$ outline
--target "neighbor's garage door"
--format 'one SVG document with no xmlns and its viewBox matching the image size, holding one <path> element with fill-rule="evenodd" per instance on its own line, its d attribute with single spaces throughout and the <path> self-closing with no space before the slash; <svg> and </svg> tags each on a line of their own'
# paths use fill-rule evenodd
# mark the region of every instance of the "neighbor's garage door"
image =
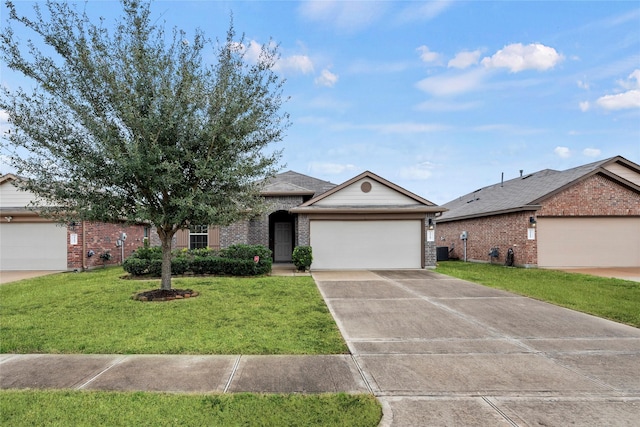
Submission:
<svg viewBox="0 0 640 427">
<path fill-rule="evenodd" d="M 8 223 L 2 222 L 0 226 L 0 270 L 67 270 L 67 233 L 66 228 L 50 223 Z"/>
<path fill-rule="evenodd" d="M 538 266 L 543 267 L 640 267 L 640 218 L 630 218 L 538 218 Z"/>
<path fill-rule="evenodd" d="M 422 260 L 422 221 L 416 220 L 331 221 L 327 220 L 310 220 L 310 243 L 312 247 L 313 258 L 312 269 L 394 269 L 421 268 Z"/>
</svg>

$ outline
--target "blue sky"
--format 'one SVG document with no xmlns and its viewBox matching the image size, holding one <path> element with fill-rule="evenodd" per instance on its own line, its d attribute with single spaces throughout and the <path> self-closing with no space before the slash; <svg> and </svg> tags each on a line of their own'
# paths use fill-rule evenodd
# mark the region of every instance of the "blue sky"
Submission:
<svg viewBox="0 0 640 427">
<path fill-rule="evenodd" d="M 197 26 L 210 37 L 224 37 L 232 10 L 237 33 L 244 33 L 249 58 L 254 47 L 272 40 L 279 44 L 282 57 L 276 68 L 287 81 L 283 91 L 290 99 L 283 108 L 290 113 L 292 124 L 279 148 L 284 148 L 283 167 L 339 184 L 367 169 L 439 205 L 476 189 L 506 179 L 547 168 L 561 170 L 618 155 L 640 164 L 640 4 L 636 1 L 561 1 L 557 2 L 423 1 L 331 1 L 309 2 L 277 1 L 230 2 L 212 1 L 157 1 L 151 6 L 154 15 L 169 28 L 175 26 L 191 33 Z M 90 12 L 112 18 L 118 9 L 118 2 L 89 2 Z M 20 80 L 2 65 L 2 84 L 13 88 Z M 18 1 L 19 9 L 28 13 L 32 2 Z M 0 126 L 6 127 L 6 116 L 0 112 Z M 2 6 L 3 26 L 7 10 Z"/>
</svg>

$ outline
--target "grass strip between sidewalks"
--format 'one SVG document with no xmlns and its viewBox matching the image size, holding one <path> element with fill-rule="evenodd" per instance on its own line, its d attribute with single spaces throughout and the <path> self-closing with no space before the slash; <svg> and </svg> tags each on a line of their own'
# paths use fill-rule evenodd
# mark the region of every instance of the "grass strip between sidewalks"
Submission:
<svg viewBox="0 0 640 427">
<path fill-rule="evenodd" d="M 640 328 L 640 283 L 618 279 L 592 276 L 583 274 L 541 269 L 512 268 L 499 265 L 454 261 L 438 262 L 437 272 L 494 288 L 505 290 L 579 311 L 634 326 Z"/>
<path fill-rule="evenodd" d="M 311 277 L 256 277 L 252 278 L 210 277 L 179 278 L 173 279 L 173 287 L 198 291 L 199 297 L 163 302 L 140 302 L 130 298 L 135 292 L 159 287 L 159 281 L 122 280 L 124 273 L 121 268 L 108 268 L 80 273 L 62 273 L 6 284 L 0 287 L 0 353 L 154 354 L 339 354 L 348 352 L 346 345 Z"/>
<path fill-rule="evenodd" d="M 378 425 L 382 415 L 380 405 L 372 395 L 329 394 L 317 395 L 264 395 L 252 394 L 196 395 L 132 392 L 124 393 L 91 391 L 12 391 L 0 390 L 0 425 L 13 426 L 55 425 L 66 426 L 235 426 L 248 425 L 273 426 L 335 426 L 372 427 Z"/>
</svg>

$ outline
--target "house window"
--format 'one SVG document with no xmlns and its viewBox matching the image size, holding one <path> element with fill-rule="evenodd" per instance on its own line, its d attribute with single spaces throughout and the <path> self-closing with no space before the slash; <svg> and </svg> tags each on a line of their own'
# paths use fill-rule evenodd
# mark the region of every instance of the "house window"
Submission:
<svg viewBox="0 0 640 427">
<path fill-rule="evenodd" d="M 194 225 L 190 226 L 189 243 L 189 248 L 191 249 L 204 248 L 208 247 L 208 225 Z"/>
</svg>

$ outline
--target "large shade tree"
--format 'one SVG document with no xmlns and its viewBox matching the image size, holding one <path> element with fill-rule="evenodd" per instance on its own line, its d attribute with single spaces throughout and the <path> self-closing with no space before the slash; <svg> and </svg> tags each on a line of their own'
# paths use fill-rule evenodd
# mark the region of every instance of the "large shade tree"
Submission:
<svg viewBox="0 0 640 427">
<path fill-rule="evenodd" d="M 281 140 L 289 122 L 288 115 L 282 111 L 282 80 L 273 70 L 279 51 L 272 43 L 262 46 L 260 57 L 247 59 L 242 37 L 238 41 L 231 22 L 224 40 L 211 41 L 198 29 L 191 36 L 175 28 L 168 34 L 152 18 L 149 3 L 135 0 L 122 0 L 122 15 L 110 31 L 102 18 L 94 24 L 87 13 L 66 2 L 47 2 L 45 7 L 35 6 L 32 18 L 19 14 L 13 2 L 5 2 L 9 13 L 1 35 L 0 54 L 7 67 L 29 78 L 34 83 L 28 88 L 2 88 L 0 106 L 8 115 L 12 129 L 3 137 L 3 148 L 14 153 L 11 162 L 17 173 L 26 178 L 21 185 L 47 203 L 42 212 L 64 221 L 75 219 L 108 222 L 149 222 L 155 226 L 161 241 L 163 256 L 161 289 L 171 289 L 171 241 L 177 231 L 196 224 L 229 224 L 260 211 L 263 203 L 256 183 L 277 172 L 282 152 L 269 145 Z M 32 33 L 34 39 L 22 40 L 14 32 L 19 25 Z"/>
</svg>

